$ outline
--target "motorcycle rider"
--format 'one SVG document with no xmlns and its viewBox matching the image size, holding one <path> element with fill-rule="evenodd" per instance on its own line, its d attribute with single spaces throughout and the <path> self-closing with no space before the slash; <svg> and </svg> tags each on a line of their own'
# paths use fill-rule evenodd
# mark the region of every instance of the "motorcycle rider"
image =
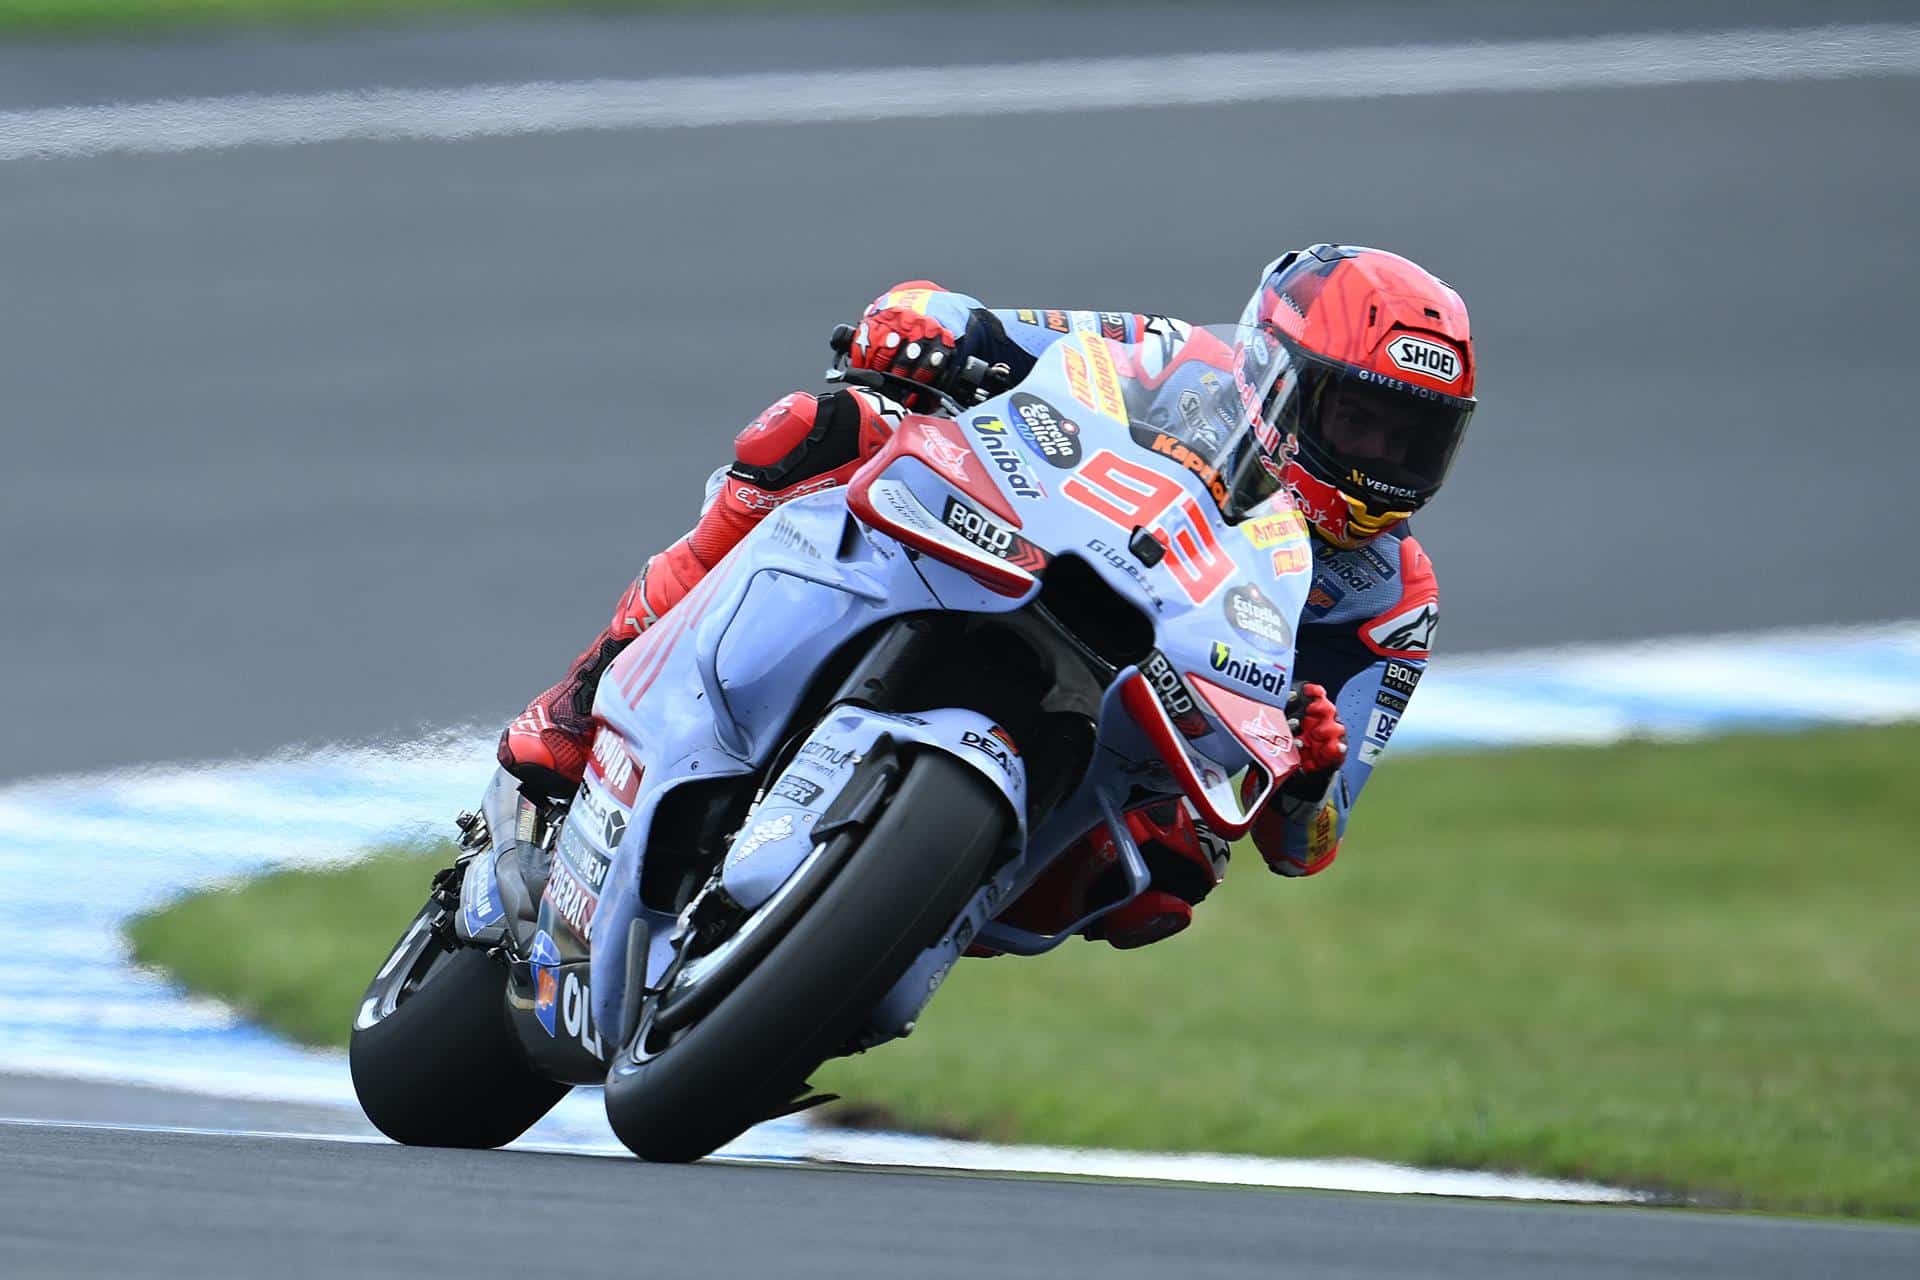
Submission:
<svg viewBox="0 0 1920 1280">
<path fill-rule="evenodd" d="M 1284 486 L 1311 530 L 1312 584 L 1297 633 L 1295 684 L 1287 708 L 1303 760 L 1255 821 L 1251 835 L 1272 871 L 1289 876 L 1312 875 L 1332 863 L 1352 808 L 1425 670 L 1438 613 L 1433 566 L 1405 523 L 1438 492 L 1473 410 L 1477 367 L 1466 308 L 1453 288 L 1405 258 L 1378 249 L 1322 244 L 1283 255 L 1266 268 L 1240 322 L 1262 336 L 1199 377 L 1211 396 L 1190 389 L 1151 409 L 1155 426 L 1191 443 L 1257 408 L 1256 447 L 1234 478 L 1242 533 L 1262 546 L 1258 501 Z M 678 603 L 767 515 L 796 496 L 843 484 L 882 446 L 902 415 L 902 405 L 865 388 L 846 387 L 819 394 L 793 393 L 776 401 L 738 433 L 733 463 L 713 474 L 696 527 L 649 561 L 621 598 L 608 625 L 567 672 L 503 730 L 497 757 L 529 791 L 570 796 L 586 767 L 594 691 L 613 657 Z M 847 353 L 851 365 L 938 386 L 970 357 L 1001 367 L 1016 382 L 1059 337 L 1081 331 L 1128 344 L 1163 367 L 1205 352 L 1190 325 L 1160 315 L 990 308 L 922 279 L 894 286 L 868 306 Z M 1167 802 L 1131 812 L 1126 820 L 1154 872 L 1153 887 L 1097 923 L 1098 936 L 1123 949 L 1178 933 L 1224 870 L 1226 844 L 1195 821 L 1190 805 Z M 1359 742 L 1349 751 L 1346 725 L 1359 728 Z"/>
</svg>

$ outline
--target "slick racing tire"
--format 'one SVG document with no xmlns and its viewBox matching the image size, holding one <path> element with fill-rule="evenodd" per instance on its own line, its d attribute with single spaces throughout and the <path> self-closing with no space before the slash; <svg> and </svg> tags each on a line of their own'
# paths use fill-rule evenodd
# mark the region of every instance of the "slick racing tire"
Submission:
<svg viewBox="0 0 1920 1280">
<path fill-rule="evenodd" d="M 866 829 L 834 836 L 858 842 L 833 878 L 758 964 L 696 1021 L 662 1045 L 649 1045 L 646 1020 L 615 1056 L 604 1090 L 610 1127 L 629 1149 L 650 1162 L 685 1162 L 702 1158 L 787 1104 L 821 1063 L 842 1051 L 881 998 L 952 922 L 982 881 L 1012 822 L 1003 799 L 973 770 L 937 751 L 913 758 L 891 800 Z"/>
<path fill-rule="evenodd" d="M 482 950 L 466 947 L 447 949 L 433 925 L 439 904 L 429 902 L 367 989 L 350 1040 L 350 1070 L 357 1097 L 368 1119 L 386 1136 L 405 1145 L 492 1149 L 518 1138 L 570 1090 L 535 1073 L 527 1063 L 508 1018 L 504 996 L 506 974 L 502 961 Z"/>
</svg>

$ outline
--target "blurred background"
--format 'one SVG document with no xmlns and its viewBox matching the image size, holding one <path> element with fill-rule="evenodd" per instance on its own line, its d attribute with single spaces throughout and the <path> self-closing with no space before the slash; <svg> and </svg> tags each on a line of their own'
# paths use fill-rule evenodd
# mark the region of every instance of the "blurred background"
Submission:
<svg viewBox="0 0 1920 1280">
<path fill-rule="evenodd" d="M 6 454 L 0 487 L 0 595 L 15 604 L 0 635 L 0 688 L 17 728 L 0 739 L 0 778 L 498 721 L 559 675 L 648 555 L 685 528 L 734 431 L 779 393 L 817 386 L 828 332 L 894 280 L 924 275 L 997 304 L 1155 310 L 1206 322 L 1236 316 L 1260 266 L 1284 249 L 1331 238 L 1398 249 L 1454 282 L 1471 305 L 1484 364 L 1483 406 L 1444 496 L 1418 524 L 1443 582 L 1442 652 L 1899 617 L 1914 612 L 1916 579 L 1898 552 L 1920 448 L 1910 405 L 1906 301 L 1920 277 L 1912 135 L 1920 83 L 1879 77 L 1266 103 L 818 125 L 574 132 L 460 142 L 362 142 L 0 162 Z M 0 111 L 229 94 L 1018 61 L 1090 55 L 1281 50 L 1891 20 L 1915 7 L 1895 4 L 1090 4 L 704 12 L 495 15 L 282 29 L 213 24 L 63 38 L 46 27 L 68 5 L 1 3 Z"/>
</svg>

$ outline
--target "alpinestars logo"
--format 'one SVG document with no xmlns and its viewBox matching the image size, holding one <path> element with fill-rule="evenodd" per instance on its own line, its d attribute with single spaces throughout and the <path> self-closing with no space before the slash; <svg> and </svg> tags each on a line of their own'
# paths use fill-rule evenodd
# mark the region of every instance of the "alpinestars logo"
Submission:
<svg viewBox="0 0 1920 1280">
<path fill-rule="evenodd" d="M 1437 607 L 1429 602 L 1393 615 L 1367 628 L 1365 635 L 1371 647 L 1384 654 L 1416 656 L 1429 652 L 1438 617 Z"/>
</svg>

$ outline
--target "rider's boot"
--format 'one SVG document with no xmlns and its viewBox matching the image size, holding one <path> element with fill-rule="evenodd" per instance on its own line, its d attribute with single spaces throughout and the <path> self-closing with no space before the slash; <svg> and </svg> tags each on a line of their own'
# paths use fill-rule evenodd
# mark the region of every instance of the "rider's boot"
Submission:
<svg viewBox="0 0 1920 1280">
<path fill-rule="evenodd" d="M 1103 939 L 1117 949 L 1133 949 L 1155 943 L 1184 930 L 1191 923 L 1193 910 L 1223 878 L 1229 854 L 1229 844 L 1200 823 L 1187 802 L 1168 800 L 1128 812 L 1126 822 L 1152 874 L 1151 887 L 1095 922 L 1087 936 Z"/>
<path fill-rule="evenodd" d="M 899 411 L 880 397 L 856 390 L 818 396 L 796 393 L 778 400 L 737 435 L 734 463 L 711 478 L 699 522 L 690 532 L 651 559 L 621 598 L 607 627 L 574 662 L 564 678 L 539 696 L 502 733 L 497 753 L 500 764 L 533 792 L 558 799 L 573 795 L 584 773 L 593 727 L 591 709 L 600 679 L 616 655 L 683 598 L 760 522 L 785 502 L 803 494 L 843 484 L 889 435 Z"/>
</svg>

